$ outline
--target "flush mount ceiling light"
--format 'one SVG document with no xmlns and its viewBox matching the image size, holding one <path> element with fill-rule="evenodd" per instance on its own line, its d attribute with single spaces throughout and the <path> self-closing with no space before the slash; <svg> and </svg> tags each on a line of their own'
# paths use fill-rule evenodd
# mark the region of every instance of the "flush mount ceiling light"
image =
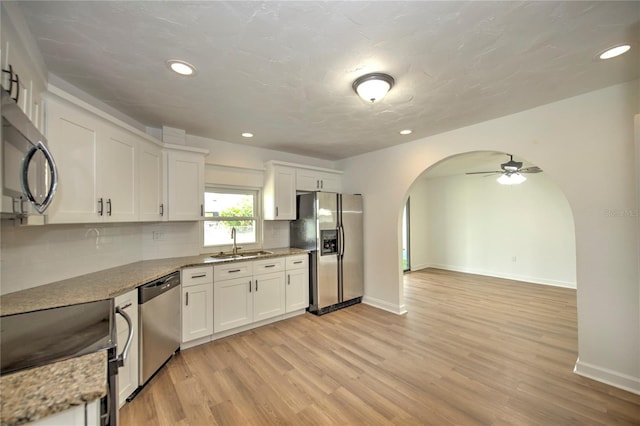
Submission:
<svg viewBox="0 0 640 426">
<path fill-rule="evenodd" d="M 389 75 L 382 73 L 370 73 L 360 77 L 354 81 L 352 87 L 361 98 L 366 101 L 372 103 L 376 102 L 382 99 L 394 85 L 394 79 Z"/>
<path fill-rule="evenodd" d="M 192 76 L 196 74 L 196 69 L 193 65 L 181 60 L 168 60 L 166 63 L 169 68 L 174 72 L 184 76 Z"/>
<path fill-rule="evenodd" d="M 606 50 L 599 55 L 599 58 L 604 60 L 607 59 L 613 58 L 621 55 L 627 52 L 631 47 L 630 45 L 624 44 L 625 45 L 621 45 L 610 48 Z"/>
<path fill-rule="evenodd" d="M 504 185 L 513 185 L 520 184 L 527 180 L 526 177 L 519 173 L 504 173 L 497 178 L 497 182 Z"/>
<path fill-rule="evenodd" d="M 247 138 L 251 138 L 255 135 L 254 134 L 249 132 L 245 132 L 240 135 L 243 137 Z"/>
<path fill-rule="evenodd" d="M 412 133 L 412 130 L 408 129 L 404 129 L 406 130 L 401 130 L 399 133 L 402 135 L 408 135 Z"/>
</svg>

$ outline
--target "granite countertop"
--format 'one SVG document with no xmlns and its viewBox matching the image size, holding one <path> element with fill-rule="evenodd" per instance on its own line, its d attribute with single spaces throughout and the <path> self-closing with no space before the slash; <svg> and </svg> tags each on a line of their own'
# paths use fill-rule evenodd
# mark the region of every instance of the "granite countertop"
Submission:
<svg viewBox="0 0 640 426">
<path fill-rule="evenodd" d="M 104 397 L 107 391 L 107 352 L 103 350 L 91 354 L 9 374 L 0 377 L 0 424 L 4 426 L 13 426 L 28 423 L 88 402 Z"/>
<path fill-rule="evenodd" d="M 5 375 L 0 377 L 0 424 L 4 426 L 24 424 L 65 410 L 77 405 L 92 401 L 105 396 L 107 387 L 107 359 L 106 351 L 99 352 Z M 252 261 L 257 258 L 235 259 L 215 259 L 208 255 L 141 261 L 88 274 L 0 296 L 0 315 L 2 316 L 112 298 L 136 288 L 150 281 L 186 267 L 218 264 L 222 263 Z M 309 253 L 305 250 L 292 248 L 269 249 L 272 254 L 260 256 L 261 259 Z"/>
<path fill-rule="evenodd" d="M 127 292 L 155 279 L 186 267 L 233 262 L 253 261 L 257 258 L 237 259 L 215 259 L 208 255 L 141 261 L 88 274 L 0 296 L 0 316 L 8 315 L 75 304 L 111 298 Z M 264 259 L 282 256 L 309 253 L 305 249 L 288 248 L 267 249 L 274 254 L 260 256 L 259 259 Z"/>
</svg>

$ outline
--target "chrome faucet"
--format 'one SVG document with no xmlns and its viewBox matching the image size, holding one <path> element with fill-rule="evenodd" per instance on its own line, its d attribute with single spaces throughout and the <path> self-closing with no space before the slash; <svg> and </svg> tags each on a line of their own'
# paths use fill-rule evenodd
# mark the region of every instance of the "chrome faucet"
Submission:
<svg viewBox="0 0 640 426">
<path fill-rule="evenodd" d="M 232 253 L 233 255 L 237 255 L 238 247 L 237 248 L 236 238 L 236 234 L 237 232 L 235 227 L 232 227 L 231 232 L 231 237 L 233 240 Z"/>
</svg>

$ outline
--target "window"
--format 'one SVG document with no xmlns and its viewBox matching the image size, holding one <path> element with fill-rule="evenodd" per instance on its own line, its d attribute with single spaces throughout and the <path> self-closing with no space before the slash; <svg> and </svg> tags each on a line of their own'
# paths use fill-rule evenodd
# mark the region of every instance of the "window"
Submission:
<svg viewBox="0 0 640 426">
<path fill-rule="evenodd" d="M 257 200 L 258 191 L 248 190 L 237 190 L 217 188 L 208 188 L 205 193 L 204 216 L 204 246 L 227 246 L 233 244 L 230 231 L 235 227 L 237 244 L 258 244 L 259 227 Z"/>
</svg>

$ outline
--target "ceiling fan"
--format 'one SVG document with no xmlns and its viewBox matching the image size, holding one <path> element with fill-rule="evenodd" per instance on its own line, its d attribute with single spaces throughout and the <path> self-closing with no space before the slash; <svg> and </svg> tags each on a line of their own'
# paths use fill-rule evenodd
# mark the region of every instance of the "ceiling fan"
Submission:
<svg viewBox="0 0 640 426">
<path fill-rule="evenodd" d="M 500 165 L 502 170 L 485 171 L 477 172 L 468 172 L 465 174 L 469 175 L 482 174 L 486 176 L 497 174 L 502 175 L 498 178 L 498 182 L 502 184 L 518 184 L 523 182 L 527 179 L 521 174 L 526 173 L 539 173 L 543 170 L 537 166 L 533 166 L 522 168 L 523 162 L 514 161 L 512 155 L 508 154 L 511 160 Z"/>
</svg>

